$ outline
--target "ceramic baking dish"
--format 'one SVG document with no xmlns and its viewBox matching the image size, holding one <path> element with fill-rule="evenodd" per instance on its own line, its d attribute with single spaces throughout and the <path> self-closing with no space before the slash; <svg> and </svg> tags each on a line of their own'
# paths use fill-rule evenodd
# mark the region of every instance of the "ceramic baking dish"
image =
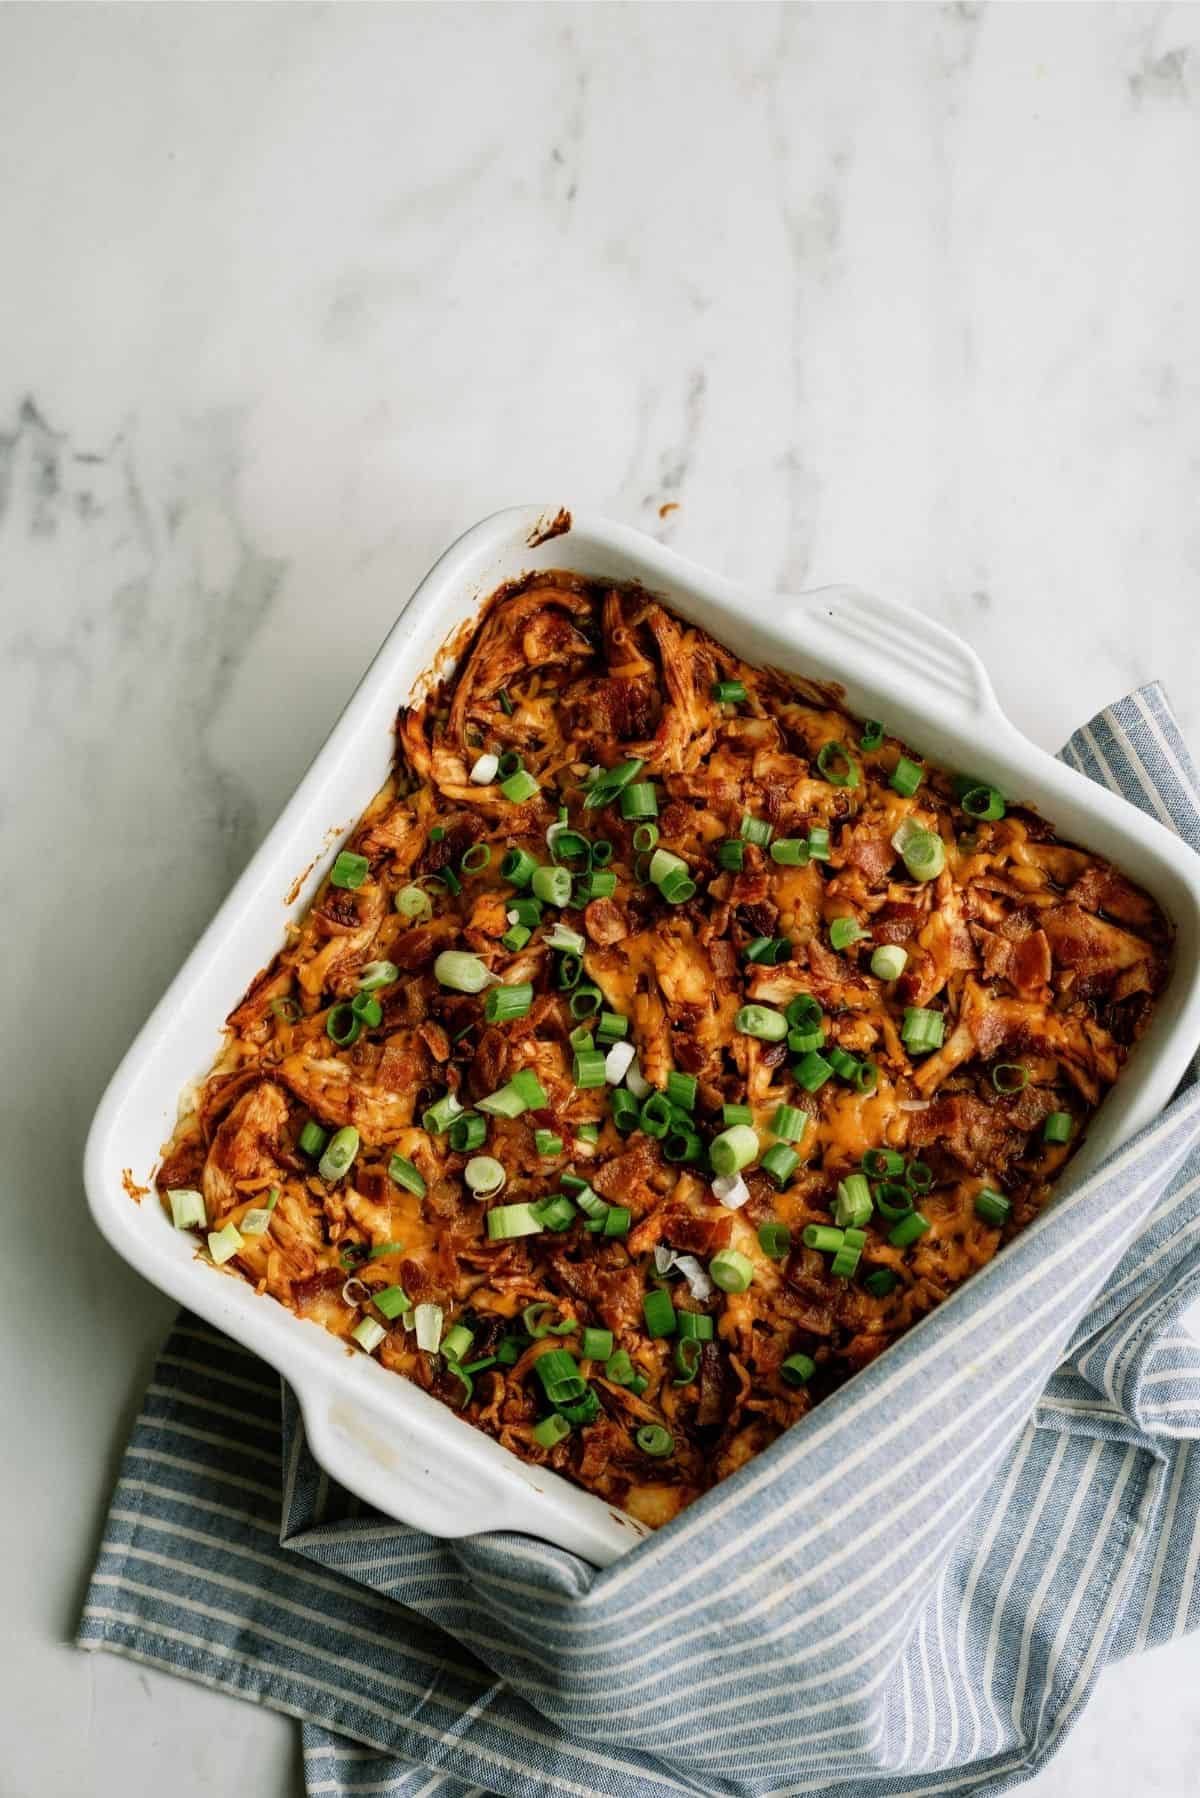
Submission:
<svg viewBox="0 0 1200 1798">
<path fill-rule="evenodd" d="M 395 1518 L 443 1537 L 497 1529 L 520 1529 L 607 1565 L 645 1533 L 640 1525 L 552 1473 L 527 1465 L 430 1396 L 233 1277 L 222 1277 L 196 1257 L 192 1237 L 174 1231 L 156 1202 L 133 1203 L 125 1170 L 146 1185 L 174 1124 L 180 1091 L 207 1071 L 220 1045 L 224 1017 L 279 946 L 285 921 L 303 914 L 337 850 L 331 832 L 348 830 L 387 776 L 397 706 L 420 685 L 445 642 L 499 583 L 530 570 L 553 567 L 641 582 L 750 660 L 841 683 L 855 713 L 879 717 L 923 754 L 951 768 L 967 768 L 1047 814 L 1062 835 L 1112 859 L 1159 900 L 1177 931 L 1174 972 L 1152 1022 L 1068 1171 L 1071 1184 L 1158 1113 L 1178 1083 L 1200 1035 L 1200 859 L 1162 826 L 1034 747 L 1004 716 L 977 656 L 953 635 L 911 610 L 846 587 L 827 588 L 788 598 L 745 591 L 626 527 L 586 517 L 541 543 L 537 530 L 552 513 L 522 508 L 501 512 L 475 526 L 444 554 L 409 601 L 289 804 L 140 1033 L 109 1086 L 91 1128 L 85 1155 L 86 1190 L 96 1223 L 114 1248 L 149 1281 L 279 1369 L 299 1396 L 312 1453 L 343 1485 Z M 993 1263 L 974 1277 L 968 1290 L 981 1299 Z"/>
</svg>

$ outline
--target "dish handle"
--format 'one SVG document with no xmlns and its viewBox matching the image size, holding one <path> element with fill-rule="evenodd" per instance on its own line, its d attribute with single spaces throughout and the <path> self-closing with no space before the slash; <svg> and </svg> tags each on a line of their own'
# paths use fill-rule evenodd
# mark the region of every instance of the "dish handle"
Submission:
<svg viewBox="0 0 1200 1798">
<path fill-rule="evenodd" d="M 983 713 L 1007 726 L 984 666 L 972 648 L 949 630 L 911 608 L 853 587 L 839 585 L 809 590 L 795 597 L 795 605 L 805 613 L 805 632 L 816 648 L 819 642 L 832 663 L 851 667 L 866 682 L 894 691 L 909 674 L 926 710 L 930 686 L 938 689 L 944 720 L 964 729 L 977 724 Z"/>
</svg>

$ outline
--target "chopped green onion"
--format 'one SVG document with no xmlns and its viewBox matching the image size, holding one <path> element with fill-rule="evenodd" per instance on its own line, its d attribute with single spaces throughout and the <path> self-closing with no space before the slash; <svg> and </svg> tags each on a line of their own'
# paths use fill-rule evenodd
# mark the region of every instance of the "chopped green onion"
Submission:
<svg viewBox="0 0 1200 1798">
<path fill-rule="evenodd" d="M 694 1130 L 684 1127 L 679 1127 L 670 1131 L 664 1142 L 663 1149 L 664 1158 L 669 1162 L 675 1164 L 694 1161 L 700 1156 L 703 1146 L 700 1136 Z"/>
<path fill-rule="evenodd" d="M 788 1357 L 781 1363 L 780 1370 L 781 1376 L 787 1384 L 795 1386 L 805 1385 L 811 1380 L 816 1370 L 816 1362 L 804 1353 L 797 1353 Z"/>
<path fill-rule="evenodd" d="M 611 1206 L 605 1214 L 603 1221 L 603 1232 L 606 1237 L 619 1238 L 627 1234 L 632 1224 L 632 1213 L 627 1207 Z"/>
<path fill-rule="evenodd" d="M 654 1288 L 643 1296 L 643 1313 L 648 1334 L 656 1338 L 665 1337 L 675 1334 L 677 1327 L 676 1311 L 669 1294 L 663 1288 Z"/>
<path fill-rule="evenodd" d="M 627 1038 L 629 1030 L 629 1018 L 603 1009 L 596 1020 L 596 1036 L 599 1043 L 610 1046 Z"/>
<path fill-rule="evenodd" d="M 587 1390 L 587 1382 L 580 1376 L 575 1358 L 566 1349 L 547 1350 L 533 1364 L 550 1404 L 570 1404 L 582 1398 Z"/>
<path fill-rule="evenodd" d="M 1046 1117 L 1043 1129 L 1043 1138 L 1048 1143 L 1063 1144 L 1069 1141 L 1072 1131 L 1072 1117 L 1064 1112 L 1055 1112 Z"/>
<path fill-rule="evenodd" d="M 753 1263 L 742 1252 L 732 1249 L 718 1251 L 709 1264 L 709 1274 L 714 1284 L 727 1293 L 737 1294 L 747 1291 L 753 1281 L 754 1275 Z"/>
<path fill-rule="evenodd" d="M 659 829 L 656 823 L 650 822 L 644 822 L 637 825 L 633 833 L 632 841 L 635 851 L 642 853 L 649 853 L 655 848 L 659 840 Z"/>
<path fill-rule="evenodd" d="M 336 1046 L 341 1047 L 349 1046 L 356 1042 L 362 1030 L 362 1021 L 354 1012 L 350 1003 L 343 1001 L 331 1007 L 326 1017 L 326 1033 Z"/>
<path fill-rule="evenodd" d="M 1004 817 L 1006 808 L 1004 798 L 997 789 L 984 785 L 977 785 L 964 792 L 960 799 L 962 810 L 974 819 L 981 821 L 995 821 Z"/>
<path fill-rule="evenodd" d="M 501 783 L 501 791 L 508 800 L 517 804 L 525 803 L 536 796 L 540 790 L 538 784 L 527 770 L 521 768 Z"/>
<path fill-rule="evenodd" d="M 887 1297 L 895 1288 L 900 1278 L 892 1268 L 879 1267 L 874 1269 L 864 1277 L 863 1286 L 872 1296 L 880 1298 Z"/>
<path fill-rule="evenodd" d="M 382 1006 L 373 993 L 360 991 L 350 1003 L 351 1011 L 365 1028 L 375 1028 L 382 1022 Z"/>
<path fill-rule="evenodd" d="M 901 1031 L 901 1039 L 911 1051 L 922 1053 L 942 1046 L 944 1035 L 944 1013 L 927 1008 L 906 1007 L 904 1013 Z"/>
<path fill-rule="evenodd" d="M 426 1192 L 426 1183 L 419 1170 L 412 1161 L 396 1152 L 392 1155 L 388 1169 L 389 1177 L 395 1184 L 419 1197 L 424 1197 Z"/>
<path fill-rule="evenodd" d="M 729 703 L 736 704 L 745 702 L 747 698 L 747 689 L 741 680 L 728 679 L 716 681 L 712 686 L 712 697 L 720 703 Z"/>
<path fill-rule="evenodd" d="M 774 841 L 770 846 L 770 855 L 772 860 L 778 864 L 788 866 L 804 866 L 809 863 L 811 852 L 809 843 L 806 839 L 794 838 L 784 838 Z"/>
<path fill-rule="evenodd" d="M 884 739 L 884 726 L 879 720 L 868 720 L 864 721 L 862 734 L 860 738 L 860 748 L 867 752 L 872 752 L 880 747 Z"/>
<path fill-rule="evenodd" d="M 369 1354 L 373 1353 L 386 1336 L 386 1331 L 376 1320 L 368 1316 L 363 1316 L 350 1331 L 351 1337 Z"/>
<path fill-rule="evenodd" d="M 303 1015 L 302 1009 L 298 1001 L 290 995 L 278 995 L 270 1000 L 270 1009 L 273 1015 L 285 1023 L 292 1024 L 299 1022 Z"/>
<path fill-rule="evenodd" d="M 632 1094 L 624 1088 L 618 1088 L 611 1093 L 610 1101 L 613 1120 L 616 1129 L 623 1135 L 630 1134 L 639 1124 L 639 1104 Z"/>
<path fill-rule="evenodd" d="M 812 1224 L 805 1227 L 802 1234 L 802 1240 L 805 1246 L 826 1253 L 836 1252 L 843 1244 L 845 1232 L 839 1227 Z"/>
<path fill-rule="evenodd" d="M 984 1188 L 975 1196 L 974 1209 L 977 1216 L 991 1227 L 1000 1228 L 1007 1222 L 1011 1212 L 1011 1203 L 1007 1198 L 991 1189 Z"/>
<path fill-rule="evenodd" d="M 318 1171 L 322 1179 L 331 1183 L 340 1179 L 347 1173 L 357 1154 L 360 1144 L 359 1132 L 354 1126 L 347 1126 L 338 1130 L 329 1141 L 320 1161 Z"/>
<path fill-rule="evenodd" d="M 603 869 L 612 859 L 614 851 L 612 842 L 605 838 L 594 839 L 591 846 L 592 869 Z"/>
<path fill-rule="evenodd" d="M 675 1387 L 689 1384 L 696 1378 L 702 1354 L 702 1343 L 692 1338 L 684 1338 L 677 1341 L 674 1348 L 673 1359 L 679 1377 L 671 1382 Z"/>
<path fill-rule="evenodd" d="M 816 1030 L 823 1024 L 823 1015 L 819 1002 L 810 994 L 799 994 L 789 1002 L 785 1014 L 788 1024 L 794 1029 Z"/>
<path fill-rule="evenodd" d="M 469 875 L 480 871 L 490 863 L 492 853 L 491 846 L 485 843 L 477 842 L 470 846 L 461 858 L 459 866 L 463 874 Z"/>
<path fill-rule="evenodd" d="M 860 780 L 860 771 L 858 765 L 850 756 L 844 745 L 838 742 L 827 742 L 822 747 L 817 758 L 817 767 L 826 780 L 837 787 L 857 788 Z"/>
<path fill-rule="evenodd" d="M 535 895 L 544 902 L 563 908 L 570 902 L 573 888 L 573 880 L 568 868 L 557 866 L 539 866 L 532 875 L 532 888 Z"/>
<path fill-rule="evenodd" d="M 835 1253 L 829 1269 L 835 1277 L 847 1279 L 851 1278 L 857 1270 L 865 1240 L 865 1234 L 861 1229 L 847 1228 L 844 1233 L 843 1244 Z"/>
<path fill-rule="evenodd" d="M 321 1155 L 329 1139 L 329 1133 L 310 1118 L 302 1128 L 298 1138 L 298 1146 L 303 1153 L 314 1159 Z"/>
<path fill-rule="evenodd" d="M 429 834 L 429 839 L 431 843 L 437 843 L 445 839 L 446 832 L 443 826 L 438 825 L 430 829 Z"/>
<path fill-rule="evenodd" d="M 924 771 L 922 766 L 901 754 L 889 782 L 893 790 L 905 797 L 911 797 L 917 790 L 922 780 Z"/>
<path fill-rule="evenodd" d="M 329 876 L 330 884 L 338 888 L 354 890 L 362 885 L 369 871 L 369 861 L 365 856 L 343 850 L 337 856 Z"/>
<path fill-rule="evenodd" d="M 620 792 L 620 810 L 622 818 L 630 821 L 654 818 L 658 815 L 658 803 L 656 789 L 652 783 L 639 782 L 628 785 Z"/>
<path fill-rule="evenodd" d="M 462 1115 L 464 1108 L 453 1093 L 447 1092 L 431 1107 L 422 1114 L 422 1127 L 428 1134 L 439 1135 L 447 1132 L 455 1118 Z"/>
<path fill-rule="evenodd" d="M 739 824 L 739 836 L 745 842 L 753 843 L 757 846 L 765 848 L 770 844 L 773 835 L 774 827 L 769 821 L 745 813 Z"/>
<path fill-rule="evenodd" d="M 437 1353 L 441 1343 L 444 1314 L 442 1306 L 431 1303 L 421 1303 L 416 1305 L 414 1312 L 414 1324 L 418 1348 L 427 1353 Z"/>
<path fill-rule="evenodd" d="M 506 1240 L 541 1233 L 543 1228 L 541 1221 L 535 1216 L 532 1205 L 526 1202 L 494 1207 L 486 1216 L 488 1238 L 493 1241 Z"/>
<path fill-rule="evenodd" d="M 484 1118 L 473 1112 L 464 1112 L 454 1118 L 450 1125 L 448 1134 L 450 1148 L 458 1153 L 467 1153 L 479 1146 L 486 1140 L 487 1126 Z"/>
<path fill-rule="evenodd" d="M 727 839 L 719 844 L 717 851 L 717 860 L 720 867 L 727 870 L 736 872 L 742 870 L 744 864 L 745 844 L 741 839 Z"/>
<path fill-rule="evenodd" d="M 439 954 L 434 963 L 434 975 L 441 985 L 451 990 L 473 994 L 483 991 L 492 981 L 492 976 L 478 956 L 460 951 L 446 950 Z"/>
<path fill-rule="evenodd" d="M 201 1192 L 195 1189 L 169 1189 L 167 1196 L 171 1211 L 173 1224 L 176 1229 L 204 1228 L 208 1222 L 205 1201 Z"/>
<path fill-rule="evenodd" d="M 892 1179 L 902 1174 L 904 1170 L 904 1156 L 897 1151 L 889 1149 L 871 1148 L 864 1153 L 861 1164 L 864 1172 L 872 1179 Z"/>
<path fill-rule="evenodd" d="M 785 1142 L 794 1143 L 801 1140 L 808 1126 L 808 1114 L 802 1110 L 782 1104 L 776 1110 L 770 1126 L 773 1134 Z"/>
<path fill-rule="evenodd" d="M 854 1073 L 849 1077 L 856 1090 L 864 1095 L 869 1094 L 876 1089 L 880 1077 L 878 1065 L 869 1061 L 861 1060 L 855 1063 Z"/>
<path fill-rule="evenodd" d="M 372 1293 L 372 1302 L 390 1321 L 412 1309 L 412 1301 L 399 1284 L 380 1289 Z"/>
<path fill-rule="evenodd" d="M 373 1246 L 368 1253 L 367 1259 L 374 1260 L 388 1257 L 403 1251 L 405 1244 L 401 1241 L 392 1240 Z"/>
<path fill-rule="evenodd" d="M 838 1184 L 833 1210 L 834 1220 L 842 1228 L 863 1226 L 870 1221 L 873 1208 L 869 1183 L 865 1174 L 857 1173 L 848 1176 Z"/>
<path fill-rule="evenodd" d="M 722 1122 L 727 1127 L 737 1125 L 754 1125 L 754 1113 L 751 1107 L 737 1104 L 722 1104 Z M 757 1139 L 754 1153 L 757 1153 Z"/>
<path fill-rule="evenodd" d="M 601 1407 L 596 1392 L 589 1387 L 585 1392 L 581 1400 L 573 1403 L 564 1403 L 559 1406 L 559 1412 L 565 1420 L 574 1425 L 588 1425 L 599 1416 Z"/>
<path fill-rule="evenodd" d="M 617 884 L 616 874 L 610 870 L 595 870 L 579 879 L 577 889 L 577 904 L 586 904 L 595 900 L 609 898 L 615 893 Z"/>
<path fill-rule="evenodd" d="M 911 1191 L 919 1195 L 923 1195 L 931 1190 L 934 1180 L 933 1170 L 921 1160 L 913 1160 L 909 1165 L 905 1178 L 905 1182 Z"/>
<path fill-rule="evenodd" d="M 613 1332 L 608 1329 L 589 1327 L 584 1329 L 582 1337 L 581 1352 L 583 1359 L 607 1361 L 614 1353 L 614 1341 Z"/>
<path fill-rule="evenodd" d="M 874 1201 L 882 1217 L 891 1222 L 897 1221 L 910 1213 L 914 1207 L 913 1193 L 908 1186 L 894 1181 L 882 1181 L 874 1187 Z"/>
<path fill-rule="evenodd" d="M 478 1110 L 491 1115 L 514 1118 L 531 1108 L 539 1109 L 545 1107 L 547 1101 L 545 1092 L 530 1069 L 522 1069 L 501 1089 L 478 1102 Z"/>
<path fill-rule="evenodd" d="M 600 1011 L 603 1003 L 603 995 L 599 987 L 591 983 L 584 983 L 576 986 L 569 1003 L 569 1007 L 572 1017 L 578 1020 L 584 1020 L 592 1017 Z"/>
<path fill-rule="evenodd" d="M 533 856 L 523 849 L 513 848 L 506 853 L 500 865 L 500 874 L 503 879 L 519 887 L 528 886 L 538 868 L 538 864 Z"/>
<path fill-rule="evenodd" d="M 506 716 L 512 717 L 514 713 L 514 707 L 513 702 L 506 689 L 501 689 L 497 695 L 499 703 Z"/>
<path fill-rule="evenodd" d="M 696 1076 L 673 1069 L 668 1075 L 666 1087 L 666 1097 L 671 1104 L 679 1106 L 689 1112 L 694 1110 L 698 1093 L 698 1084 Z"/>
<path fill-rule="evenodd" d="M 459 895 L 462 890 L 461 880 L 454 870 L 450 865 L 445 865 L 436 876 L 427 877 L 432 881 L 444 886 L 453 895 Z"/>
<path fill-rule="evenodd" d="M 213 1262 L 219 1266 L 229 1261 L 244 1245 L 242 1235 L 231 1221 L 217 1231 L 209 1232 L 207 1239 L 208 1252 Z"/>
<path fill-rule="evenodd" d="M 670 1432 L 663 1427 L 655 1424 L 642 1425 L 636 1432 L 635 1437 L 638 1446 L 644 1453 L 653 1458 L 663 1458 L 673 1453 L 675 1445 L 674 1438 Z"/>
<path fill-rule="evenodd" d="M 557 1323 L 546 1321 L 546 1314 L 555 1312 L 555 1304 L 550 1301 L 536 1301 L 526 1306 L 521 1314 L 524 1327 L 532 1340 L 541 1340 L 549 1335 L 566 1336 L 578 1329 L 578 1321 L 572 1316 L 567 1316 Z"/>
<path fill-rule="evenodd" d="M 610 770 L 599 772 L 586 790 L 583 802 L 585 809 L 596 809 L 610 805 L 620 792 L 633 781 L 644 765 L 643 759 L 633 759 L 622 763 Z"/>
<path fill-rule="evenodd" d="M 681 1310 L 677 1313 L 678 1333 L 681 1338 L 702 1341 L 711 1341 L 714 1336 L 714 1319 L 706 1313 Z"/>
<path fill-rule="evenodd" d="M 564 1194 L 559 1193 L 541 1201 L 533 1207 L 534 1215 L 545 1229 L 555 1232 L 561 1232 L 569 1228 L 578 1215 L 578 1211 L 572 1200 Z"/>
<path fill-rule="evenodd" d="M 758 1242 L 764 1253 L 772 1260 L 784 1260 L 791 1250 L 791 1234 L 787 1227 L 777 1222 L 767 1222 L 760 1226 L 758 1232 Z"/>
<path fill-rule="evenodd" d="M 537 1128 L 534 1134 L 535 1149 L 539 1156 L 546 1157 L 557 1156 L 563 1152 L 563 1140 L 561 1136 L 547 1129 Z"/>
<path fill-rule="evenodd" d="M 484 1007 L 485 1018 L 490 1022 L 501 1022 L 514 1020 L 526 1016 L 532 1007 L 533 997 L 533 988 L 531 983 L 520 983 L 506 986 L 493 986 L 487 995 Z"/>
<path fill-rule="evenodd" d="M 368 963 L 361 970 L 358 983 L 360 992 L 372 992 L 395 982 L 399 977 L 399 970 L 395 964 L 386 960 L 376 960 Z"/>
<path fill-rule="evenodd" d="M 735 1175 L 752 1163 L 759 1154 L 759 1139 L 754 1129 L 742 1122 L 729 1127 L 713 1138 L 709 1148 L 709 1157 L 716 1174 L 724 1176 Z"/>
<path fill-rule="evenodd" d="M 659 889 L 662 896 L 668 903 L 675 905 L 684 904 L 694 896 L 697 890 L 697 884 L 688 874 L 673 874 L 667 876 L 660 884 Z"/>
<path fill-rule="evenodd" d="M 547 834 L 552 861 L 556 864 L 566 865 L 574 861 L 582 862 L 582 872 L 591 866 L 591 845 L 583 835 L 558 824 L 551 826 Z"/>
<path fill-rule="evenodd" d="M 820 1029 L 815 1030 L 791 1030 L 787 1038 L 788 1048 L 794 1053 L 804 1055 L 811 1051 L 823 1049 L 826 1043 L 825 1032 Z"/>
<path fill-rule="evenodd" d="M 768 1175 L 777 1188 L 781 1189 L 785 1186 L 799 1164 L 799 1157 L 795 1150 L 783 1143 L 778 1142 L 771 1145 L 763 1155 L 759 1165 L 762 1172 Z"/>
<path fill-rule="evenodd" d="M 907 951 L 897 945 L 888 944 L 875 948 L 870 961 L 870 972 L 881 981 L 890 982 L 898 979 L 903 972 L 908 959 Z"/>
<path fill-rule="evenodd" d="M 687 875 L 687 863 L 679 856 L 668 850 L 656 848 L 650 858 L 649 875 L 652 882 L 659 886 L 671 875 Z"/>
<path fill-rule="evenodd" d="M 935 878 L 942 873 L 945 865 L 945 849 L 940 835 L 906 818 L 891 839 L 892 845 L 901 856 L 911 877 L 916 881 L 925 882 Z"/>
<path fill-rule="evenodd" d="M 829 1061 L 815 1051 L 809 1051 L 792 1070 L 793 1076 L 799 1085 L 809 1092 L 814 1093 L 831 1077 L 834 1071 Z"/>
<path fill-rule="evenodd" d="M 552 1412 L 533 1427 L 531 1433 L 533 1441 L 543 1448 L 551 1449 L 571 1434 L 572 1424 L 558 1412 Z"/>
<path fill-rule="evenodd" d="M 416 884 L 409 884 L 400 889 L 396 895 L 394 903 L 395 910 L 410 921 L 427 920 L 433 916 L 433 906 L 428 894 Z"/>
<path fill-rule="evenodd" d="M 640 1116 L 641 1129 L 647 1134 L 659 1139 L 665 1137 L 672 1123 L 670 1103 L 662 1093 L 652 1092 L 642 1105 Z"/>
<path fill-rule="evenodd" d="M 1023 1064 L 998 1064 L 992 1069 L 991 1078 L 994 1089 L 1001 1094 L 1010 1095 L 1018 1093 L 1025 1088 L 1029 1080 L 1029 1069 Z"/>
<path fill-rule="evenodd" d="M 835 951 L 841 951 L 859 941 L 870 937 L 870 931 L 861 926 L 856 920 L 850 917 L 838 917 L 832 921 L 830 928 L 830 941 Z"/>
<path fill-rule="evenodd" d="M 496 1361 L 503 1366 L 514 1366 L 528 1345 L 523 1336 L 505 1336 L 498 1342 L 496 1352 Z"/>
<path fill-rule="evenodd" d="M 526 946 L 532 934 L 530 929 L 526 926 L 518 924 L 509 928 L 500 939 L 501 945 L 511 953 L 517 953 Z"/>
<path fill-rule="evenodd" d="M 758 937 L 747 945 L 745 952 L 747 960 L 752 963 L 771 966 L 778 965 L 790 959 L 793 946 L 788 938 Z"/>
<path fill-rule="evenodd" d="M 584 1091 L 605 1085 L 605 1056 L 601 1051 L 592 1049 L 576 1052 L 573 1062 L 573 1079 L 576 1086 Z"/>
<path fill-rule="evenodd" d="M 737 1031 L 764 1041 L 781 1041 L 786 1037 L 788 1029 L 787 1020 L 782 1013 L 758 1004 L 750 1004 L 740 1008 L 735 1016 L 734 1026 Z"/>
<path fill-rule="evenodd" d="M 474 1156 L 467 1162 L 464 1172 L 466 1183 L 476 1198 L 482 1200 L 496 1196 L 506 1183 L 507 1176 L 503 1165 L 492 1156 Z M 451 1131 L 452 1139 L 457 1125 Z"/>
<path fill-rule="evenodd" d="M 535 929 L 542 920 L 543 908 L 541 901 L 527 893 L 509 900 L 507 908 L 507 919 L 510 924 L 523 926 L 530 930 Z"/>
<path fill-rule="evenodd" d="M 817 826 L 810 829 L 808 840 L 809 846 L 810 858 L 814 860 L 829 860 L 831 851 L 830 837 L 828 828 L 823 826 Z"/>
<path fill-rule="evenodd" d="M 915 1242 L 931 1227 L 929 1221 L 921 1212 L 914 1210 L 896 1224 L 889 1234 L 889 1243 L 896 1248 L 905 1248 Z"/>
<path fill-rule="evenodd" d="M 446 1334 L 440 1345 L 441 1353 L 449 1360 L 460 1362 L 470 1347 L 473 1340 L 473 1331 L 460 1322 L 452 1327 Z"/>
<path fill-rule="evenodd" d="M 524 765 L 524 759 L 521 753 L 514 750 L 507 750 L 500 755 L 498 763 L 498 771 L 502 777 L 506 778 L 513 775 L 522 769 Z"/>
</svg>

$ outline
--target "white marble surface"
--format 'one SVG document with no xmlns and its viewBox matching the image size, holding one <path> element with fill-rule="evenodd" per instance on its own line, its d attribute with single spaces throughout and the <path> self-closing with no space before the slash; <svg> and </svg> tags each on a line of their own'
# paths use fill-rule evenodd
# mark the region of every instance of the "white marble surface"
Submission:
<svg viewBox="0 0 1200 1798">
<path fill-rule="evenodd" d="M 530 498 L 604 509 L 771 593 L 841 578 L 884 589 L 947 621 L 977 644 L 1015 720 L 1047 746 L 1130 684 L 1160 674 L 1199 741 L 1200 248 L 1200 9 L 1184 6 L 151 8 L 0 7 L 0 796 L 6 948 L 2 1361 L 9 1448 L 4 1489 L 3 1790 L 15 1798 L 298 1793 L 296 1730 L 289 1721 L 67 1645 L 119 1444 L 169 1308 L 110 1256 L 85 1222 L 77 1167 L 88 1118 L 115 1060 L 271 819 L 415 580 L 445 542 L 484 511 Z M 1027 1789 L 1038 1796 L 1194 1793 L 1200 1761 L 1200 1644 L 1191 1641 L 1110 1674 L 1056 1764 Z"/>
</svg>

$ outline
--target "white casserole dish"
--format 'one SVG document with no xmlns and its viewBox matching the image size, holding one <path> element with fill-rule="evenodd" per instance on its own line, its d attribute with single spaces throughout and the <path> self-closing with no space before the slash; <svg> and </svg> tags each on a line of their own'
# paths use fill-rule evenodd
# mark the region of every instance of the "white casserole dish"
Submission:
<svg viewBox="0 0 1200 1798">
<path fill-rule="evenodd" d="M 951 768 L 967 768 L 1044 813 L 1062 835 L 1112 859 L 1157 898 L 1177 929 L 1174 972 L 1149 1029 L 1073 1162 L 1067 1179 L 1074 1183 L 1162 1109 L 1183 1074 L 1200 1034 L 1200 861 L 1182 841 L 1135 808 L 1067 768 L 1027 740 L 1003 715 L 978 657 L 954 636 L 915 612 L 844 587 L 828 588 L 790 598 L 750 594 L 628 528 L 587 517 L 534 548 L 528 541 L 551 513 L 519 507 L 477 524 L 442 556 L 408 603 L 292 799 L 128 1052 L 97 1110 L 85 1152 L 85 1181 L 92 1214 L 111 1246 L 152 1283 L 276 1367 L 297 1392 L 313 1454 L 344 1485 L 389 1515 L 442 1537 L 506 1528 L 528 1532 L 606 1566 L 645 1533 L 642 1526 L 556 1475 L 528 1466 L 427 1394 L 233 1277 L 222 1277 L 195 1256 L 193 1239 L 172 1229 L 157 1203 L 130 1200 L 124 1170 L 148 1185 L 188 1083 L 205 1074 L 220 1046 L 224 1018 L 280 946 L 284 922 L 304 913 L 338 845 L 308 867 L 333 824 L 349 829 L 388 775 L 396 710 L 433 666 L 441 646 L 498 584 L 532 569 L 555 567 L 641 582 L 747 658 L 844 686 L 848 705 L 861 716 L 880 717 L 919 752 Z M 970 1283 L 981 1299 L 986 1267 Z"/>
</svg>

